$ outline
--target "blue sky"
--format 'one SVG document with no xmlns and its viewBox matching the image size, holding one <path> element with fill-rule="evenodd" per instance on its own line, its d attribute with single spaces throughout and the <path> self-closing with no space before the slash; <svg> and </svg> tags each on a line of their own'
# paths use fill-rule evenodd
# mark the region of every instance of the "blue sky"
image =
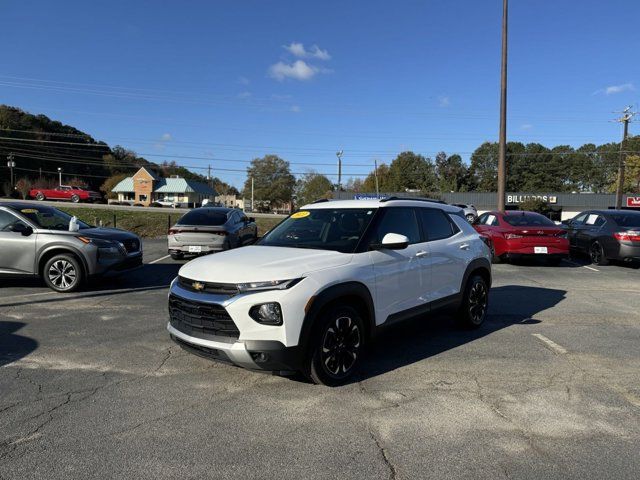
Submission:
<svg viewBox="0 0 640 480">
<path fill-rule="evenodd" d="M 316 171 L 334 175 L 337 149 L 343 149 L 344 174 L 363 175 L 371 170 L 374 158 L 388 163 L 399 151 L 410 149 L 431 157 L 441 150 L 465 157 L 482 142 L 497 140 L 498 120 L 501 0 L 433 1 L 213 1 L 165 2 L 156 1 L 60 2 L 22 0 L 0 3 L 3 48 L 0 66 L 0 101 L 71 124 L 112 145 L 121 144 L 154 161 L 173 159 L 186 166 L 201 167 L 212 166 L 214 174 L 241 188 L 248 160 L 272 152 L 290 161 L 294 172 Z M 621 126 L 611 121 L 625 105 L 637 105 L 640 88 L 640 32 L 635 21 L 640 17 L 640 2 L 629 0 L 510 1 L 509 90 L 508 140 L 573 145 L 619 141 Z M 630 133 L 640 133 L 633 123 Z"/>
</svg>

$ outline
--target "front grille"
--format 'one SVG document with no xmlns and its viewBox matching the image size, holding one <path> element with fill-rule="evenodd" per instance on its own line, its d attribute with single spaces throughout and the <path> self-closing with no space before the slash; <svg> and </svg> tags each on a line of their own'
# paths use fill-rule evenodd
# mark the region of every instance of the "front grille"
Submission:
<svg viewBox="0 0 640 480">
<path fill-rule="evenodd" d="M 136 252 L 140 250 L 140 244 L 139 240 L 135 239 L 127 239 L 122 242 L 124 246 L 127 253 L 131 253 Z"/>
<path fill-rule="evenodd" d="M 232 284 L 205 282 L 201 282 L 193 280 L 180 276 L 179 275 L 178 282 L 180 287 L 193 292 L 198 292 L 233 296 L 239 293 L 237 286 L 238 285 Z"/>
<path fill-rule="evenodd" d="M 231 318 L 225 308 L 220 305 L 193 301 L 182 298 L 172 294 L 169 298 L 169 312 L 171 325 L 178 330 L 188 335 L 200 338 L 219 337 L 225 337 L 236 340 L 239 336 L 239 331 Z"/>
</svg>

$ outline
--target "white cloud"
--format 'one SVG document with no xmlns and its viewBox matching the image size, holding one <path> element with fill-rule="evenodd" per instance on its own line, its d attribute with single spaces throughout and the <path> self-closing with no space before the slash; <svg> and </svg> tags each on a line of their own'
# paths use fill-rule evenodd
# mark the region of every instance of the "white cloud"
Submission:
<svg viewBox="0 0 640 480">
<path fill-rule="evenodd" d="M 237 80 L 239 84 L 244 85 L 249 85 L 250 82 L 248 78 L 243 76 L 239 76 Z"/>
<path fill-rule="evenodd" d="M 301 110 L 299 106 L 297 105 L 293 105 L 290 107 L 290 111 L 295 113 L 299 113 Z"/>
<path fill-rule="evenodd" d="M 161 141 L 166 142 L 171 141 L 172 139 L 172 135 L 169 133 L 164 133 L 161 137 Z"/>
<path fill-rule="evenodd" d="M 521 130 L 530 130 L 534 127 L 533 126 L 532 124 L 524 123 L 526 124 L 522 124 L 520 127 Z"/>
<path fill-rule="evenodd" d="M 252 95 L 252 93 L 248 91 L 243 91 L 237 95 L 238 98 L 243 99 L 247 99 L 251 97 Z"/>
<path fill-rule="evenodd" d="M 451 99 L 447 96 L 441 96 L 439 97 L 438 98 L 438 105 L 441 107 L 449 107 L 451 103 L 450 100 Z"/>
<path fill-rule="evenodd" d="M 270 66 L 269 71 L 269 75 L 273 78 L 279 81 L 283 81 L 284 79 L 289 78 L 303 81 L 308 80 L 315 76 L 320 70 L 316 67 L 308 64 L 302 60 L 296 60 L 293 64 L 288 64 L 281 61 Z"/>
<path fill-rule="evenodd" d="M 634 85 L 631 83 L 625 83 L 625 84 L 609 86 L 605 88 L 605 94 L 608 95 L 619 93 L 627 91 L 634 91 L 635 89 Z"/>
<path fill-rule="evenodd" d="M 305 48 L 303 43 L 293 42 L 288 45 L 284 45 L 283 48 L 293 55 L 299 58 L 314 58 L 326 61 L 331 59 L 331 55 L 327 51 L 322 49 L 315 44 L 308 50 Z"/>
</svg>

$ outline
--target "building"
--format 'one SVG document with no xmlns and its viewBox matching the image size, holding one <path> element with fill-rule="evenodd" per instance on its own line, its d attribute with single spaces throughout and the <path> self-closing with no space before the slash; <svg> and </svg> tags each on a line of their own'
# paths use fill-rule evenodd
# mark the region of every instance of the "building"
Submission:
<svg viewBox="0 0 640 480">
<path fill-rule="evenodd" d="M 531 192 L 510 192 L 505 195 L 505 205 L 507 210 L 517 210 L 520 203 L 532 198 L 542 200 L 549 206 L 550 216 L 553 220 L 564 220 L 572 218 L 582 211 L 590 209 L 609 209 L 615 207 L 615 194 L 575 193 Z M 450 204 L 473 204 L 480 213 L 497 209 L 497 192 L 448 192 L 429 194 L 398 192 L 371 193 L 361 192 L 334 192 L 334 196 L 338 199 L 354 199 L 385 198 L 391 196 L 407 197 L 412 196 L 422 196 L 442 200 Z M 627 208 L 640 210 L 640 194 L 623 195 L 623 208 Z"/>
<path fill-rule="evenodd" d="M 178 206 L 191 207 L 201 205 L 204 199 L 213 200 L 216 195 L 215 190 L 206 184 L 178 177 L 163 178 L 142 166 L 132 177 L 125 178 L 111 190 L 118 195 L 117 201 L 121 203 L 139 204 L 146 206 L 156 202 Z"/>
</svg>

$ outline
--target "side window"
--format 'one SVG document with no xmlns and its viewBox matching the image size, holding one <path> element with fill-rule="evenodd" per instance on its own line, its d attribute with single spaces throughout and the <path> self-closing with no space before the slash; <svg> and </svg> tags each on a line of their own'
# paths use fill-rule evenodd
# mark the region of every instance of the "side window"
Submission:
<svg viewBox="0 0 640 480">
<path fill-rule="evenodd" d="M 487 224 L 491 226 L 499 226 L 499 221 L 496 215 L 489 215 L 487 219 Z"/>
<path fill-rule="evenodd" d="M 487 213 L 483 213 L 485 214 L 480 215 L 477 220 L 477 223 L 482 225 L 485 224 L 486 221 L 489 214 Z"/>
<path fill-rule="evenodd" d="M 585 225 L 598 227 L 602 226 L 605 222 L 604 218 L 602 216 L 595 214 L 589 214 L 586 219 L 585 224 Z"/>
<path fill-rule="evenodd" d="M 578 216 L 573 219 L 573 225 L 582 225 L 587 217 L 589 213 L 585 213 Z"/>
<path fill-rule="evenodd" d="M 0 231 L 7 232 L 11 231 L 11 227 L 16 224 L 20 223 L 24 223 L 12 214 L 4 210 L 0 210 Z"/>
<path fill-rule="evenodd" d="M 393 233 L 404 235 L 409 238 L 409 244 L 419 243 L 422 241 L 415 212 L 413 208 L 403 207 L 391 207 L 383 209 L 383 217 L 377 228 L 373 241 L 375 243 L 380 243 L 386 234 Z"/>
<path fill-rule="evenodd" d="M 454 226 L 446 214 L 440 210 L 436 209 L 432 209 L 420 208 L 419 210 L 425 238 L 429 241 L 431 241 L 448 238 L 455 234 L 458 230 L 457 226 Z"/>
</svg>

